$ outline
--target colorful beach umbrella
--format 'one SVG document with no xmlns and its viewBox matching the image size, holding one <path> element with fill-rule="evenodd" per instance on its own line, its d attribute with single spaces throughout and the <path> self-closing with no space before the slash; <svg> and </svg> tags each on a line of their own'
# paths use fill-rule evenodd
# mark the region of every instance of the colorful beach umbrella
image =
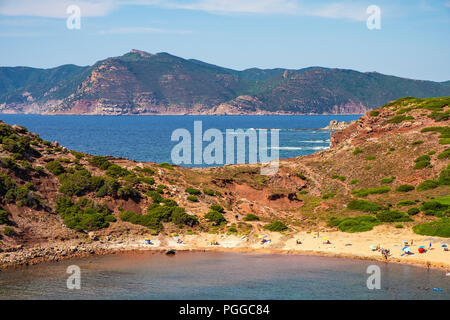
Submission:
<svg viewBox="0 0 450 320">
<path fill-rule="evenodd" d="M 402 250 L 402 251 L 409 252 L 410 250 L 410 248 L 408 247 L 404 247 Z"/>
<path fill-rule="evenodd" d="M 445 244 L 444 244 L 440 247 L 444 247 L 444 248 L 448 246 Z"/>
<path fill-rule="evenodd" d="M 419 246 L 419 248 L 425 248 L 425 246 Z"/>
</svg>

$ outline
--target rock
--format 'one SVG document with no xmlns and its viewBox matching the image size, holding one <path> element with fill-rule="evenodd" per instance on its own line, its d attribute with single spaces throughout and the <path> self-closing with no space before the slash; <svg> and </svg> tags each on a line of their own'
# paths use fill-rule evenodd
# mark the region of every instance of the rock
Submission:
<svg viewBox="0 0 450 320">
<path fill-rule="evenodd" d="M 98 238 L 95 234 L 95 233 L 91 231 L 91 232 L 88 233 L 89 239 L 91 239 L 93 241 L 97 241 L 98 239 Z"/>
<path fill-rule="evenodd" d="M 170 249 L 168 250 L 167 250 L 165 254 L 168 255 L 175 255 L 176 253 L 174 249 Z"/>
<path fill-rule="evenodd" d="M 342 130 L 350 126 L 356 122 L 356 120 L 355 120 L 348 122 L 344 122 L 346 121 L 339 122 L 336 120 L 331 120 L 328 126 L 322 129 L 325 130 L 329 130 L 333 131 Z"/>
</svg>

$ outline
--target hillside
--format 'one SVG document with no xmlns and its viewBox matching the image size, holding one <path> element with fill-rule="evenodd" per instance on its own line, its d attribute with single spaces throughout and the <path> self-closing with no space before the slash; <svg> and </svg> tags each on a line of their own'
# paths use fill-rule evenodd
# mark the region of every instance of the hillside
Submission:
<svg viewBox="0 0 450 320">
<path fill-rule="evenodd" d="M 149 235 L 234 234 L 251 238 L 269 230 L 282 231 L 286 239 L 293 238 L 296 232 L 327 231 L 362 232 L 382 227 L 390 233 L 399 228 L 430 236 L 450 237 L 449 217 L 450 171 L 450 117 L 449 98 L 420 99 L 407 97 L 397 100 L 368 113 L 349 127 L 332 135 L 331 148 L 308 156 L 282 160 L 279 172 L 272 176 L 260 176 L 259 165 L 237 165 L 214 168 L 186 168 L 164 164 L 142 163 L 124 159 L 108 158 L 80 153 L 47 141 L 19 126 L 0 125 L 2 141 L 0 168 L 0 258 L 10 262 L 1 252 L 22 250 L 44 244 L 50 245 L 73 240 L 89 243 L 95 238 L 123 241 L 126 237 Z M 25 260 L 40 257 L 31 252 L 19 256 Z"/>
<path fill-rule="evenodd" d="M 84 114 L 288 114 L 359 114 L 395 99 L 405 96 L 430 97 L 450 95 L 450 86 L 445 82 L 419 81 L 384 75 L 373 72 L 365 73 L 349 70 L 313 67 L 296 70 L 253 68 L 241 71 L 224 68 L 192 59 L 188 60 L 165 53 L 151 54 L 136 49 L 124 55 L 99 61 L 92 66 L 81 67 L 73 65 L 66 65 L 50 69 L 40 69 L 24 67 L 0 67 L 0 113 Z"/>
</svg>

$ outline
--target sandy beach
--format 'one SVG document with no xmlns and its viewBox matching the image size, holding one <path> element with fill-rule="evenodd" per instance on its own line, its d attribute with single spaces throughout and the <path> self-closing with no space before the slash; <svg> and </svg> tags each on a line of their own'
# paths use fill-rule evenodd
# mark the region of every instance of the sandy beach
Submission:
<svg viewBox="0 0 450 320">
<path fill-rule="evenodd" d="M 151 237 L 151 245 L 145 241 L 145 236 L 139 237 L 135 236 L 125 237 L 118 239 L 99 239 L 95 241 L 86 241 L 75 240 L 53 243 L 27 248 L 18 248 L 14 251 L 0 253 L 0 269 L 13 266 L 37 264 L 46 261 L 57 261 L 70 258 L 126 252 L 136 252 L 148 250 L 162 252 L 172 249 L 176 251 L 222 251 L 272 253 L 300 254 L 329 256 L 381 261 L 387 263 L 395 263 L 412 264 L 427 267 L 446 269 L 450 269 L 450 251 L 444 251 L 443 245 L 450 246 L 450 240 L 445 238 L 422 236 L 413 233 L 409 230 L 399 230 L 389 226 L 378 226 L 371 231 L 362 233 L 345 233 L 337 231 L 319 232 L 299 232 L 287 234 L 268 232 L 261 234 L 252 234 L 248 236 L 205 234 L 183 235 L 176 237 L 163 235 Z M 386 259 L 379 250 L 373 250 L 370 246 L 378 246 L 390 250 L 390 256 Z M 404 246 L 403 241 L 407 241 L 413 255 L 405 255 L 402 250 Z M 419 246 L 423 246 L 428 250 L 424 253 L 418 252 Z M 270 240 L 262 245 L 262 238 Z M 325 244 L 324 237 L 329 240 L 331 244 Z M 183 243 L 177 243 L 179 238 Z M 215 240 L 217 245 L 211 244 Z M 431 250 L 428 249 L 431 242 Z"/>
</svg>

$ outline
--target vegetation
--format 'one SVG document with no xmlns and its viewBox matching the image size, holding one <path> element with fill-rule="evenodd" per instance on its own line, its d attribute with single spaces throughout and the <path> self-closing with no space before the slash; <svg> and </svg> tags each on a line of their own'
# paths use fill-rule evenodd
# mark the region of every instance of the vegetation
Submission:
<svg viewBox="0 0 450 320">
<path fill-rule="evenodd" d="M 194 188 L 189 187 L 185 189 L 185 192 L 189 193 L 191 195 L 200 195 L 201 193 L 201 191 L 195 188 Z"/>
<path fill-rule="evenodd" d="M 222 213 L 217 211 L 211 210 L 211 211 L 207 213 L 204 217 L 208 220 L 212 222 L 217 226 L 227 222 L 225 221 L 227 221 Z"/>
<path fill-rule="evenodd" d="M 450 205 L 449 205 L 444 202 L 434 200 L 426 202 L 425 202 L 421 205 L 419 209 L 426 215 L 439 217 L 450 216 Z"/>
<path fill-rule="evenodd" d="M 379 115 L 379 111 L 377 110 L 372 110 L 369 114 L 370 116 L 375 117 Z"/>
<path fill-rule="evenodd" d="M 15 235 L 15 232 L 13 228 L 9 226 L 5 226 L 3 230 L 3 234 L 7 236 L 11 236 Z"/>
<path fill-rule="evenodd" d="M 199 201 L 197 197 L 192 195 L 191 195 L 187 197 L 187 201 L 188 200 L 192 202 L 197 202 Z"/>
<path fill-rule="evenodd" d="M 420 209 L 416 207 L 414 207 L 409 209 L 408 208 L 407 213 L 410 215 L 415 215 L 419 213 L 420 213 Z"/>
<path fill-rule="evenodd" d="M 366 216 L 349 217 L 345 218 L 341 218 L 333 217 L 328 221 L 328 225 L 338 227 L 338 229 L 344 232 L 352 233 L 357 232 L 363 232 L 372 230 L 374 226 L 379 225 L 380 221 L 376 218 L 372 216 L 364 215 Z"/>
<path fill-rule="evenodd" d="M 275 231 L 279 232 L 287 230 L 288 228 L 283 222 L 279 221 L 274 221 L 270 223 L 265 225 L 264 228 L 270 231 L 276 232 Z"/>
<path fill-rule="evenodd" d="M 391 118 L 392 119 L 387 120 L 387 123 L 398 124 L 404 121 L 409 121 L 414 120 L 414 117 L 410 116 L 402 115 L 397 115 Z"/>
<path fill-rule="evenodd" d="M 109 213 L 111 212 L 105 204 L 100 205 L 91 200 L 84 198 L 80 198 L 75 204 L 70 197 L 63 196 L 56 199 L 56 212 L 61 216 L 66 227 L 79 231 L 92 231 L 108 227 L 110 222 L 116 221 L 115 217 Z"/>
<path fill-rule="evenodd" d="M 399 201 L 397 204 L 397 206 L 406 206 L 415 205 L 416 203 L 416 201 L 408 200 L 401 200 L 403 201 Z"/>
<path fill-rule="evenodd" d="M 330 192 L 332 193 L 327 193 L 322 196 L 322 199 L 326 200 L 327 199 L 333 198 L 336 194 L 336 192 Z"/>
<path fill-rule="evenodd" d="M 439 220 L 427 223 L 417 225 L 413 227 L 414 232 L 418 234 L 430 236 L 444 237 L 449 238 L 450 236 L 450 218 L 441 218 Z"/>
<path fill-rule="evenodd" d="M 406 222 L 413 221 L 408 215 L 402 212 L 394 210 L 385 210 L 376 214 L 376 216 L 379 221 L 384 222 Z"/>
<path fill-rule="evenodd" d="M 209 189 L 203 189 L 203 193 L 206 195 L 211 196 L 215 196 L 215 192 L 213 190 Z"/>
<path fill-rule="evenodd" d="M 357 155 L 364 152 L 363 151 L 363 150 L 358 147 L 356 147 L 352 153 L 353 155 Z"/>
<path fill-rule="evenodd" d="M 394 176 L 390 176 L 392 177 L 387 177 L 382 179 L 381 182 L 383 184 L 388 184 L 392 183 L 395 179 L 396 177 Z"/>
<path fill-rule="evenodd" d="M 10 222 L 8 216 L 9 215 L 7 211 L 0 209 L 0 225 L 3 224 L 9 224 Z"/>
<path fill-rule="evenodd" d="M 411 185 L 406 184 L 398 186 L 395 190 L 398 192 L 409 192 L 415 189 L 415 187 Z"/>
<path fill-rule="evenodd" d="M 59 161 L 54 161 L 56 160 L 52 161 L 51 161 L 46 164 L 45 167 L 48 171 L 57 176 L 65 172 L 65 170 L 64 168 Z"/>
<path fill-rule="evenodd" d="M 381 210 L 383 208 L 382 207 L 376 204 L 369 201 L 363 200 L 358 200 L 354 199 L 347 203 L 347 208 L 352 210 L 356 210 L 365 212 L 376 213 L 376 212 Z"/>
<path fill-rule="evenodd" d="M 425 180 L 425 181 L 419 184 L 417 188 L 418 191 L 423 191 L 433 189 L 438 187 L 439 185 L 439 181 L 433 180 Z"/>
<path fill-rule="evenodd" d="M 389 192 L 391 189 L 388 187 L 384 187 L 384 186 L 382 187 L 377 187 L 365 189 L 353 190 L 352 193 L 353 194 L 358 197 L 366 197 L 367 195 L 374 194 L 381 194 Z"/>
<path fill-rule="evenodd" d="M 335 175 L 332 176 L 332 179 L 337 179 L 341 181 L 345 181 L 346 179 L 346 177 L 344 176 L 340 176 L 335 174 Z"/>
<path fill-rule="evenodd" d="M 254 214 L 250 214 L 252 213 L 248 214 L 244 217 L 244 221 L 256 221 L 260 220 L 258 216 Z"/>
<path fill-rule="evenodd" d="M 422 169 L 427 167 L 431 167 L 430 159 L 431 161 L 431 159 L 429 155 L 422 155 L 414 160 L 415 163 L 414 168 L 415 169 Z"/>
<path fill-rule="evenodd" d="M 376 156 L 372 155 L 368 155 L 367 157 L 366 155 L 366 160 L 375 160 L 376 158 Z"/>
<path fill-rule="evenodd" d="M 173 166 L 170 164 L 166 162 L 159 164 L 158 166 L 162 168 L 164 168 L 170 170 L 174 170 Z"/>
</svg>

